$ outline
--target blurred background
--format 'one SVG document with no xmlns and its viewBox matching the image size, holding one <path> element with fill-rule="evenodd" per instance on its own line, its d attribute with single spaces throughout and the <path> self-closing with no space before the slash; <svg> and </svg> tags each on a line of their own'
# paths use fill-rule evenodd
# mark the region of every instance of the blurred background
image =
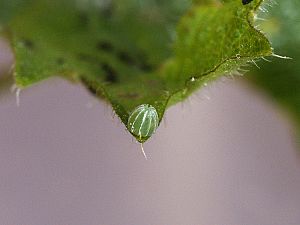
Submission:
<svg viewBox="0 0 300 225">
<path fill-rule="evenodd" d="M 299 2 L 288 0 L 274 6 L 267 21 L 259 23 L 271 38 L 277 54 L 290 56 L 294 59 L 289 61 L 272 58 L 272 62 L 257 62 L 261 69 L 253 69 L 243 77 L 223 78 L 207 86 L 183 103 L 170 108 L 157 132 L 144 146 L 150 160 L 144 160 L 139 147 L 106 103 L 100 102 L 89 94 L 84 87 L 70 83 L 59 78 L 51 79 L 20 93 L 20 106 L 17 106 L 16 93 L 10 90 L 13 84 L 10 74 L 14 59 L 6 40 L 0 39 L 0 72 L 1 76 L 0 111 L 0 224 L 61 225 L 133 225 L 137 224 L 150 225 L 300 225 L 300 164 L 298 131 L 300 102 L 299 47 Z"/>
<path fill-rule="evenodd" d="M 150 159 L 145 162 L 138 145 L 125 130 L 118 118 L 114 118 L 111 108 L 104 103 L 100 103 L 95 99 L 82 87 L 57 78 L 21 92 L 20 97 L 20 106 L 16 107 L 16 97 L 14 93 L 6 93 L 0 100 L 0 181 L 0 224 L 61 225 L 94 225 L 103 224 L 108 225 L 157 224 L 172 225 L 195 224 L 213 225 L 217 224 L 240 225 L 298 225 L 300 221 L 300 160 L 295 141 L 293 125 L 283 111 L 264 94 L 256 90 L 243 79 L 225 79 L 219 80 L 192 96 L 190 100 L 169 109 L 165 120 L 151 140 L 144 145 L 145 149 Z M 6 45 L 1 41 L 1 68 L 7 71 L 11 65 L 11 56 Z"/>
</svg>

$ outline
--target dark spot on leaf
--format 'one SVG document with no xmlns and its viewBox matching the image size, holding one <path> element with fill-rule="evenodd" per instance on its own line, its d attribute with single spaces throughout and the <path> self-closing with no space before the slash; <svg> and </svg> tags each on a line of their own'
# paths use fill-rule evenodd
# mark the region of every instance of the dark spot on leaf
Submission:
<svg viewBox="0 0 300 225">
<path fill-rule="evenodd" d="M 140 65 L 141 70 L 145 72 L 149 72 L 153 70 L 154 69 L 153 66 L 145 62 L 141 62 L 143 63 Z"/>
<path fill-rule="evenodd" d="M 124 51 L 120 51 L 117 56 L 118 56 L 119 60 L 128 65 L 135 65 L 135 61 L 134 60 L 128 53 Z"/>
<path fill-rule="evenodd" d="M 248 4 L 254 0 L 242 0 L 242 4 L 244 5 Z"/>
<path fill-rule="evenodd" d="M 88 80 L 84 78 L 85 76 L 86 75 L 81 75 L 80 77 L 81 81 L 89 91 L 89 92 L 95 96 L 97 96 L 97 92 L 96 88 L 94 88 Z"/>
<path fill-rule="evenodd" d="M 144 54 L 140 54 L 138 58 L 139 58 L 139 67 L 142 71 L 147 72 L 149 72 L 155 69 L 154 68 L 150 63 L 149 64 L 147 58 Z"/>
<path fill-rule="evenodd" d="M 84 53 L 79 53 L 77 56 L 79 60 L 90 63 L 97 63 L 98 61 L 97 59 L 92 56 L 89 55 Z"/>
<path fill-rule="evenodd" d="M 33 41 L 32 41 L 28 39 L 22 39 L 22 42 L 26 48 L 30 49 L 34 49 L 35 46 L 34 45 Z"/>
<path fill-rule="evenodd" d="M 145 55 L 144 54 L 140 54 L 135 58 L 134 58 L 127 53 L 128 52 L 123 51 L 119 51 L 117 54 L 117 58 L 118 57 L 120 61 L 129 66 L 134 66 L 145 72 L 148 72 L 153 70 L 154 69 L 152 65 L 147 62 L 147 59 Z"/>
<path fill-rule="evenodd" d="M 113 47 L 112 44 L 106 41 L 100 41 L 96 44 L 98 45 L 96 46 L 98 50 L 103 50 L 101 51 L 109 52 L 113 51 Z"/>
<path fill-rule="evenodd" d="M 101 67 L 105 73 L 105 79 L 107 82 L 114 83 L 118 82 L 118 77 L 116 72 L 112 67 L 105 63 L 101 64 Z"/>
<path fill-rule="evenodd" d="M 83 12 L 80 12 L 78 17 L 79 19 L 80 26 L 85 27 L 87 26 L 89 22 L 89 18 L 87 14 Z"/>
<path fill-rule="evenodd" d="M 62 65 L 65 64 L 65 59 L 61 57 L 59 58 L 57 58 L 56 62 L 58 65 Z"/>
</svg>

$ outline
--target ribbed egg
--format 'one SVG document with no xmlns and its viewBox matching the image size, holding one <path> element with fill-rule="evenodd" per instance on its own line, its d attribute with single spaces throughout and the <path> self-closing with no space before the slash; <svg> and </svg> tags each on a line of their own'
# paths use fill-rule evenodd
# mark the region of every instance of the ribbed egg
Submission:
<svg viewBox="0 0 300 225">
<path fill-rule="evenodd" d="M 130 132 L 134 135 L 139 138 L 146 138 L 152 136 L 152 135 L 156 130 L 159 124 L 159 119 L 158 114 L 155 108 L 152 106 L 148 104 L 142 104 L 134 109 L 130 115 L 128 121 L 127 127 Z"/>
</svg>

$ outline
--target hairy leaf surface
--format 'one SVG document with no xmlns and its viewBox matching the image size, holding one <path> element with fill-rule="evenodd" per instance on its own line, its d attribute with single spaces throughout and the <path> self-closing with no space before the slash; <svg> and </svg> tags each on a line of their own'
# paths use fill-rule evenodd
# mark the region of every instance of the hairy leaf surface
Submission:
<svg viewBox="0 0 300 225">
<path fill-rule="evenodd" d="M 172 0 L 159 1 L 151 0 L 117 0 L 113 1 L 105 0 L 100 1 L 92 0 L 87 1 L 73 0 L 24 0 L 19 4 L 15 5 L 9 0 L 2 0 L 0 4 L 5 4 L 9 9 L 4 17 L 0 16 L 0 20 L 5 27 L 5 33 L 10 39 L 16 56 L 15 77 L 16 83 L 20 88 L 24 88 L 53 76 L 58 75 L 70 80 L 82 83 L 95 95 L 109 102 L 124 124 L 127 125 L 128 118 L 133 109 L 142 104 L 149 104 L 155 107 L 161 120 L 167 107 L 186 98 L 194 91 L 207 82 L 236 70 L 247 61 L 272 54 L 270 43 L 263 34 L 252 26 L 255 11 L 263 0 L 255 0 L 244 6 L 240 0 L 212 1 L 204 1 Z M 138 141 L 143 142 L 148 138 L 136 137 Z"/>
</svg>

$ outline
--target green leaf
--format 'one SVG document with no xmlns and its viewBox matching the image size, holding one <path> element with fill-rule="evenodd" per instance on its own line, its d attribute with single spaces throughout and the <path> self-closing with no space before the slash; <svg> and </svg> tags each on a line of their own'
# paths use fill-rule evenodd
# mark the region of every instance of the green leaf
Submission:
<svg viewBox="0 0 300 225">
<path fill-rule="evenodd" d="M 18 86 L 24 88 L 54 75 L 59 75 L 71 80 L 81 82 L 93 93 L 109 102 L 124 124 L 127 125 L 128 118 L 133 109 L 142 104 L 150 104 L 156 108 L 160 122 L 167 107 L 186 98 L 194 91 L 209 81 L 236 70 L 250 60 L 272 54 L 271 46 L 265 36 L 255 29 L 252 24 L 254 12 L 261 3 L 261 0 L 255 0 L 247 5 L 243 5 L 241 1 L 233 0 L 203 4 L 193 4 L 187 0 L 158 1 L 148 0 L 83 1 L 65 0 L 30 0 L 26 5 L 9 23 L 7 27 L 14 48 L 16 59 L 15 79 Z M 140 143 L 146 141 L 149 137 L 142 137 L 135 136 Z"/>
<path fill-rule="evenodd" d="M 21 0 L 5 1 L 1 0 L 0 5 L 0 17 L 1 25 L 3 25 L 5 24 L 16 15 L 23 9 L 22 8 L 26 6 L 26 4 L 30 2 L 32 0 Z"/>
<path fill-rule="evenodd" d="M 279 3 L 280 4 L 275 4 L 270 7 L 266 5 L 269 11 L 264 22 L 259 22 L 261 27 L 267 34 L 271 40 L 274 48 L 274 52 L 279 55 L 291 57 L 293 59 L 289 60 L 278 58 L 271 58 L 271 62 L 264 62 L 260 69 L 257 69 L 250 78 L 257 84 L 271 94 L 275 100 L 279 102 L 288 109 L 300 128 L 300 46 L 300 16 L 299 12 L 300 4 L 299 0 L 286 0 Z"/>
</svg>

